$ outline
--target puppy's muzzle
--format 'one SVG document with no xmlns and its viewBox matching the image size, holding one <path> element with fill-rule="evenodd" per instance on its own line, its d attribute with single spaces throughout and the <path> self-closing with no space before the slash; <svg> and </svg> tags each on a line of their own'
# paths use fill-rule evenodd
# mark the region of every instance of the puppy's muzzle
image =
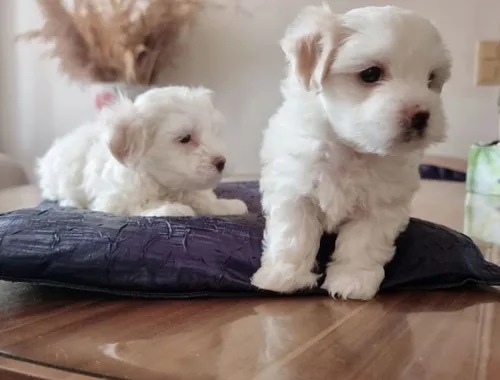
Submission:
<svg viewBox="0 0 500 380">
<path fill-rule="evenodd" d="M 403 112 L 403 116 L 402 127 L 404 131 L 405 139 L 410 140 L 414 137 L 423 137 L 425 131 L 429 125 L 430 113 L 427 109 L 424 109 L 417 105 L 407 108 Z"/>
<path fill-rule="evenodd" d="M 429 119 L 431 114 L 427 111 L 419 111 L 412 116 L 410 120 L 410 128 L 418 132 L 419 133 L 421 133 L 427 128 Z"/>
<path fill-rule="evenodd" d="M 218 157 L 214 159 L 213 164 L 219 173 L 222 173 L 225 167 L 226 163 L 226 159 L 223 157 Z"/>
</svg>

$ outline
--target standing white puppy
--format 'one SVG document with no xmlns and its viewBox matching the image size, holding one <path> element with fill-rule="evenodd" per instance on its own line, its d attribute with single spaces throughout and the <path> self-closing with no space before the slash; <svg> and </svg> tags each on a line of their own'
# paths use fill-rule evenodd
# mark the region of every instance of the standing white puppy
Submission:
<svg viewBox="0 0 500 380">
<path fill-rule="evenodd" d="M 262 203 L 267 219 L 261 268 L 253 277 L 253 284 L 261 288 L 281 292 L 289 292 L 316 285 L 318 277 L 313 271 L 321 235 L 325 231 L 339 234 L 323 287 L 334 297 L 368 300 L 375 295 L 384 277 L 384 265 L 394 257 L 394 240 L 408 223 L 411 199 L 419 185 L 419 165 L 424 148 L 445 138 L 446 126 L 440 95 L 443 85 L 449 79 L 451 65 L 449 55 L 436 28 L 427 20 L 410 11 L 391 6 L 359 8 L 344 14 L 335 14 L 327 7 L 312 6 L 303 10 L 287 31 L 281 45 L 289 62 L 289 72 L 282 86 L 284 103 L 271 120 L 265 133 L 261 156 L 262 168 L 261 179 Z"/>
<path fill-rule="evenodd" d="M 212 92 L 204 88 L 191 88 L 173 86 L 153 89 L 142 94 L 133 102 L 126 98 L 120 98 L 113 104 L 103 110 L 96 121 L 83 126 L 56 141 L 39 163 L 38 170 L 43 198 L 58 201 L 63 206 L 77 207 L 121 215 L 164 216 L 235 215 L 247 213 L 247 207 L 241 200 L 218 199 L 212 190 L 220 180 L 226 163 L 220 134 L 224 116 L 212 105 Z"/>
</svg>

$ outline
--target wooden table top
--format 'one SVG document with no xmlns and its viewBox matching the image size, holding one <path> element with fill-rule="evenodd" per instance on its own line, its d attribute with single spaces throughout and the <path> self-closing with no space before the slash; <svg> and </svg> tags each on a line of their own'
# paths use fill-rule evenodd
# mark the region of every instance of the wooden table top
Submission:
<svg viewBox="0 0 500 380">
<path fill-rule="evenodd" d="M 496 380 L 500 378 L 500 296 L 496 289 L 390 293 L 382 294 L 368 302 L 339 301 L 324 297 L 308 297 L 264 299 L 148 300 L 129 299 L 18 284 L 0 283 L 0 380 L 51 379 L 80 380 L 88 379 L 187 380 L 296 380 Z M 414 203 L 414 215 L 462 230 L 464 210 L 464 185 L 459 183 L 425 182 Z M 480 246 L 489 260 L 500 261 L 496 245 L 480 242 Z"/>
</svg>

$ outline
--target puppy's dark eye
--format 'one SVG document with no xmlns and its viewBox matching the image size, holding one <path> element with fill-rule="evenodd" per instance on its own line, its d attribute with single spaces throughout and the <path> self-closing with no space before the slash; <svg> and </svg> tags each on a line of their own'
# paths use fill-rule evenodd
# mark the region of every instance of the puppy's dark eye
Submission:
<svg viewBox="0 0 500 380">
<path fill-rule="evenodd" d="M 179 142 L 182 144 L 188 144 L 191 140 L 191 135 L 189 134 L 185 136 L 180 139 Z"/>
<path fill-rule="evenodd" d="M 436 78 L 436 76 L 434 72 L 431 72 L 428 77 L 428 83 L 429 87 L 431 86 Z"/>
<path fill-rule="evenodd" d="M 380 67 L 374 66 L 373 66 L 359 73 L 359 76 L 362 81 L 366 83 L 372 84 L 377 82 L 381 79 L 383 75 L 383 71 Z"/>
</svg>

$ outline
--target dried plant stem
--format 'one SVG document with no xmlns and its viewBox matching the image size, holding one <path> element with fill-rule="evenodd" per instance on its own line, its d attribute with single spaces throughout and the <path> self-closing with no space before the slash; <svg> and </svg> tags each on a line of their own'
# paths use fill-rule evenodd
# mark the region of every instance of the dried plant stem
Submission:
<svg viewBox="0 0 500 380">
<path fill-rule="evenodd" d="M 75 0 L 72 7 L 65 6 L 65 0 L 36 0 L 44 18 L 44 25 L 39 29 L 22 34 L 19 38 L 25 40 L 37 39 L 51 45 L 48 56 L 59 60 L 59 69 L 73 79 L 94 82 L 119 82 L 131 84 L 148 85 L 152 84 L 161 69 L 171 62 L 179 47 L 179 39 L 193 23 L 203 7 L 202 0 L 150 0 L 146 2 L 138 0 Z"/>
</svg>

